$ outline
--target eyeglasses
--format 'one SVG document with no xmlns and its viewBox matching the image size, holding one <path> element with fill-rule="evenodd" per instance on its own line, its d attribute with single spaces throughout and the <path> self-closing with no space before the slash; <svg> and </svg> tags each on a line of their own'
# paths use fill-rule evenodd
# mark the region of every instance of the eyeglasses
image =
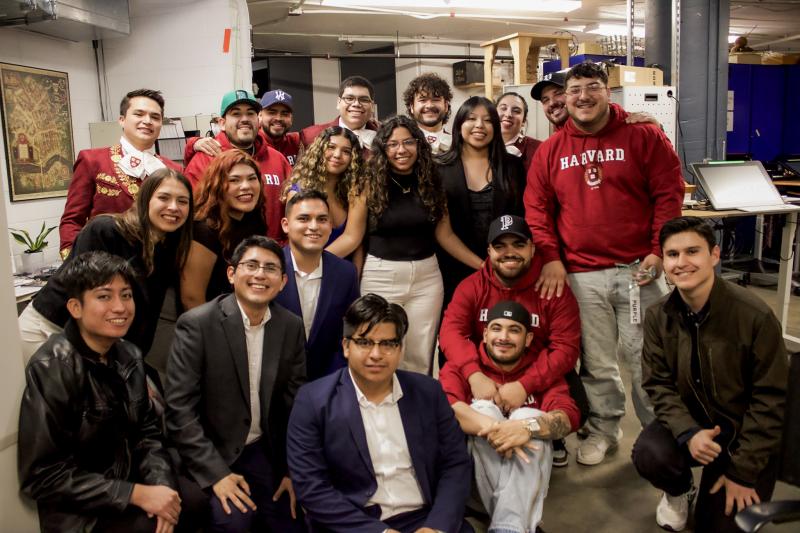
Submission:
<svg viewBox="0 0 800 533">
<path fill-rule="evenodd" d="M 401 341 L 398 339 L 390 339 L 378 341 L 363 337 L 347 337 L 347 339 L 356 345 L 360 350 L 371 351 L 375 345 L 378 345 L 379 351 L 385 353 L 395 350 L 401 345 Z"/>
<path fill-rule="evenodd" d="M 366 96 L 357 97 L 352 95 L 346 95 L 341 97 L 340 97 L 346 104 L 351 105 L 357 102 L 364 106 L 370 105 L 372 103 L 372 99 L 370 97 Z"/>
<path fill-rule="evenodd" d="M 601 92 L 606 87 L 599 83 L 592 83 L 584 87 L 579 86 L 575 86 L 567 88 L 565 92 L 568 96 L 573 96 L 571 97 L 579 96 L 584 90 L 590 94 L 597 94 Z"/>
<path fill-rule="evenodd" d="M 265 274 L 272 275 L 278 275 L 282 272 L 279 265 L 272 263 L 261 264 L 256 261 L 245 261 L 240 263 L 236 266 L 240 266 L 249 274 L 254 274 L 261 270 L 263 270 Z"/>
<path fill-rule="evenodd" d="M 386 149 L 389 151 L 395 151 L 399 149 L 401 145 L 406 149 L 409 150 L 415 149 L 417 146 L 417 139 L 412 138 L 408 138 L 401 141 L 390 141 L 386 143 Z"/>
</svg>

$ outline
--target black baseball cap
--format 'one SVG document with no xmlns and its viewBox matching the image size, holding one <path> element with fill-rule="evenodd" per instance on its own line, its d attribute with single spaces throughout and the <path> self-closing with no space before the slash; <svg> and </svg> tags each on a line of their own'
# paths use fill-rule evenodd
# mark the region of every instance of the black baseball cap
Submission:
<svg viewBox="0 0 800 533">
<path fill-rule="evenodd" d="M 501 301 L 494 305 L 487 313 L 487 326 L 493 321 L 499 318 L 509 319 L 521 324 L 525 327 L 526 331 L 530 330 L 531 324 L 531 313 L 521 304 L 514 301 Z"/>
<path fill-rule="evenodd" d="M 540 101 L 542 92 L 547 86 L 552 85 L 562 88 L 565 86 L 565 79 L 569 69 L 562 70 L 546 74 L 541 81 L 537 82 L 531 89 L 531 95 L 533 99 Z"/>
<path fill-rule="evenodd" d="M 493 220 L 489 227 L 488 234 L 487 243 L 490 244 L 500 237 L 507 234 L 513 234 L 525 239 L 532 239 L 532 234 L 528 225 L 523 218 L 515 215 L 503 215 Z"/>
</svg>

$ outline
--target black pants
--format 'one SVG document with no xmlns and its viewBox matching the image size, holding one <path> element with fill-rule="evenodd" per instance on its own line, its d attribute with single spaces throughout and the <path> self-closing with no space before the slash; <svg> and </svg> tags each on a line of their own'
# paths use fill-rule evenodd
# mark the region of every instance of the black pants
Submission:
<svg viewBox="0 0 800 533">
<path fill-rule="evenodd" d="M 702 466 L 692 458 L 687 446 L 681 447 L 668 429 L 656 420 L 644 428 L 634 445 L 632 453 L 633 464 L 640 475 L 656 487 L 675 497 L 690 490 L 692 479 L 691 467 Z M 736 509 L 734 503 L 734 509 L 729 517 L 724 514 L 726 496 L 724 488 L 713 495 L 709 493 L 714 484 L 725 471 L 730 461 L 729 456 L 723 451 L 713 463 L 704 466 L 695 507 L 695 533 L 740 533 L 741 531 L 734 523 Z M 757 479 L 755 489 L 762 502 L 771 498 L 777 476 L 776 460 L 773 456 Z"/>
</svg>

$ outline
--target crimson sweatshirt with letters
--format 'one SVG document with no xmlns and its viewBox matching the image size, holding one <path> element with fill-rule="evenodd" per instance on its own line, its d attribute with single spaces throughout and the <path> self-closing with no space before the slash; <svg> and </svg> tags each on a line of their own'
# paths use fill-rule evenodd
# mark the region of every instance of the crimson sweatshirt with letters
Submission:
<svg viewBox="0 0 800 533">
<path fill-rule="evenodd" d="M 521 407 L 529 407 L 538 409 L 545 412 L 560 410 L 564 411 L 568 417 L 573 431 L 577 430 L 580 425 L 580 413 L 576 403 L 570 395 L 568 386 L 563 376 L 554 381 L 544 389 L 529 394 Z M 488 355 L 485 350 L 485 344 L 481 343 L 479 349 L 479 367 L 482 372 L 496 383 L 500 385 L 520 380 L 530 367 L 535 365 L 542 356 L 530 351 L 523 355 L 516 367 L 509 371 L 501 370 Z M 470 386 L 466 378 L 452 365 L 448 362 L 440 373 L 439 379 L 442 387 L 451 405 L 460 401 L 470 405 L 473 399 Z"/>
<path fill-rule="evenodd" d="M 291 175 L 292 169 L 287 160 L 282 154 L 270 146 L 261 132 L 255 137 L 253 157 L 258 164 L 262 174 L 261 176 L 265 201 L 264 206 L 264 213 L 267 224 L 267 235 L 282 244 L 286 239 L 281 227 L 281 220 L 284 215 L 284 207 L 280 200 L 281 183 Z M 192 185 L 193 189 L 197 191 L 197 186 L 214 157 L 196 151 L 187 165 L 184 173 Z M 220 144 L 223 151 L 234 148 L 223 130 L 215 138 Z"/>
<path fill-rule="evenodd" d="M 571 119 L 539 147 L 528 173 L 524 201 L 527 222 L 531 228 L 538 255 L 542 253 L 545 263 L 562 259 L 568 272 L 584 272 L 609 268 L 617 264 L 633 262 L 650 254 L 661 255 L 658 239 L 660 228 L 666 221 L 681 215 L 684 187 L 680 161 L 665 134 L 655 125 L 647 123 L 625 124 L 626 113 L 619 105 L 611 104 L 609 123 L 595 135 L 579 131 Z"/>
<path fill-rule="evenodd" d="M 534 337 L 528 352 L 540 354 L 533 364 L 527 366 L 519 378 L 520 383 L 529 394 L 542 392 L 574 368 L 579 355 L 581 331 L 578 306 L 575 297 L 567 286 L 560 298 L 542 299 L 534 289 L 534 285 L 541 271 L 542 263 L 538 255 L 534 255 L 529 270 L 511 287 L 506 287 L 496 277 L 489 261 L 478 271 L 465 278 L 457 287 L 453 297 L 445 312 L 439 334 L 440 346 L 448 361 L 446 367 L 457 368 L 465 379 L 474 373 L 482 371 L 478 348 L 482 341 L 488 310 L 500 301 L 511 300 L 522 304 L 531 314 L 531 324 Z"/>
</svg>

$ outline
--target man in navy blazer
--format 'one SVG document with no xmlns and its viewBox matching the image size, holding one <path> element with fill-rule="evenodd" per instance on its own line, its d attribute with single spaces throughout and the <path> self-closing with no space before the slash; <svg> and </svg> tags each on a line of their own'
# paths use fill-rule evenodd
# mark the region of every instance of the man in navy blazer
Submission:
<svg viewBox="0 0 800 533">
<path fill-rule="evenodd" d="M 288 200 L 282 224 L 283 230 L 288 236 L 288 243 L 283 249 L 287 274 L 287 283 L 276 299 L 278 303 L 303 319 L 306 335 L 306 372 L 309 381 L 326 375 L 346 365 L 342 350 L 342 318 L 348 308 L 359 296 L 359 285 L 356 270 L 353 264 L 323 250 L 328 242 L 332 229 L 326 193 L 314 190 L 305 190 L 297 193 Z"/>
<path fill-rule="evenodd" d="M 472 470 L 464 435 L 457 424 L 439 383 L 424 375 L 396 370 L 403 356 L 403 339 L 408 328 L 408 320 L 404 309 L 374 294 L 368 294 L 355 301 L 345 314 L 343 347 L 348 367 L 302 387 L 297 394 L 287 433 L 287 459 L 298 501 L 306 511 L 313 532 L 382 533 L 472 532 L 472 528 L 463 520 L 465 503 L 470 491 Z"/>
</svg>

